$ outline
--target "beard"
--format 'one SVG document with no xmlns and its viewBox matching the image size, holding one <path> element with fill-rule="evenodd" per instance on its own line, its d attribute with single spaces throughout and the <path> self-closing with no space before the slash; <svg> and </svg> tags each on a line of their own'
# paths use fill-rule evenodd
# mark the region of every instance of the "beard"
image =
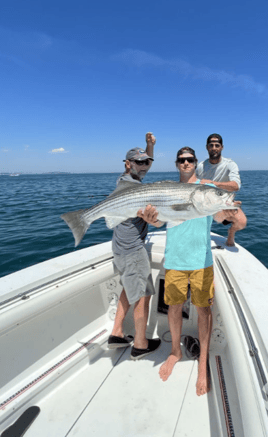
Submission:
<svg viewBox="0 0 268 437">
<path fill-rule="evenodd" d="M 148 171 L 148 169 L 146 170 L 140 169 L 142 170 L 137 170 L 137 169 L 132 167 L 130 173 L 134 179 L 137 179 L 141 181 L 146 175 Z"/>
<path fill-rule="evenodd" d="M 221 157 L 221 151 L 210 151 L 209 154 L 210 159 L 217 159 Z"/>
</svg>

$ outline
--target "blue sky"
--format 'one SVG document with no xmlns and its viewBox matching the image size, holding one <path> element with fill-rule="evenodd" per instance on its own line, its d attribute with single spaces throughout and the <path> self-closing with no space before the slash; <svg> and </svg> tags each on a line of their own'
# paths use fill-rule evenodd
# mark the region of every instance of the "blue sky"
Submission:
<svg viewBox="0 0 268 437">
<path fill-rule="evenodd" d="M 156 135 L 155 161 L 151 171 L 172 171 L 177 149 L 186 145 L 195 149 L 200 161 L 207 157 L 205 146 L 207 136 L 214 132 L 222 134 L 225 146 L 224 156 L 233 158 L 242 170 L 268 169 L 268 5 L 267 1 L 208 1 L 192 0 L 128 1 L 52 0 L 40 1 L 2 0 L 0 8 L 0 172 L 33 172 L 60 171 L 83 172 L 120 172 L 123 168 L 123 159 L 128 148 L 145 146 L 145 133 L 150 130 Z"/>
</svg>

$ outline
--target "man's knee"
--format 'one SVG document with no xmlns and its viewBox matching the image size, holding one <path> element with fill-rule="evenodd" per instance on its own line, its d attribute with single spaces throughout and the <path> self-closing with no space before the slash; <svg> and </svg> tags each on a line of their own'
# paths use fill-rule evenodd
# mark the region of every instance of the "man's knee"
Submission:
<svg viewBox="0 0 268 437">
<path fill-rule="evenodd" d="M 144 299 L 144 301 L 147 305 L 148 304 L 152 296 L 150 295 L 148 295 L 143 297 L 140 299 Z"/>
<path fill-rule="evenodd" d="M 169 305 L 168 310 L 169 313 L 177 313 L 182 312 L 182 310 L 184 303 L 180 304 Z"/>
<path fill-rule="evenodd" d="M 151 297 L 151 295 L 146 295 L 148 296 L 144 296 L 140 298 L 140 299 L 135 302 L 135 307 L 139 305 L 142 306 L 150 305 L 149 304 Z"/>
<path fill-rule="evenodd" d="M 237 230 L 241 230 L 245 228 L 247 224 L 247 219 L 245 215 L 241 210 L 239 213 L 240 214 L 235 215 L 232 220 L 233 224 L 232 226 Z"/>
<path fill-rule="evenodd" d="M 209 317 L 211 314 L 211 308 L 210 306 L 204 307 L 200 307 L 196 306 L 197 312 L 199 316 L 205 318 L 205 317 Z"/>
<path fill-rule="evenodd" d="M 239 216 L 239 222 L 238 220 L 240 227 L 240 229 L 244 229 L 246 227 L 247 223 L 247 218 L 243 212 L 241 210 L 241 214 Z"/>
</svg>

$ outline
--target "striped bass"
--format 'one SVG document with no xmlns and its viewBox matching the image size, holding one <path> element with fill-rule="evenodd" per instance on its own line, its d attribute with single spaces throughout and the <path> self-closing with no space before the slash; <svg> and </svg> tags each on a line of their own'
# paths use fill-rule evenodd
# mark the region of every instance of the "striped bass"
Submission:
<svg viewBox="0 0 268 437">
<path fill-rule="evenodd" d="M 239 207 L 233 203 L 235 194 L 228 191 L 207 185 L 190 183 L 181 183 L 170 181 L 162 181 L 145 184 L 139 184 L 126 181 L 121 181 L 116 190 L 112 193 L 104 200 L 90 208 L 62 214 L 61 218 L 65 221 L 72 231 L 75 239 L 75 247 L 79 244 L 86 232 L 92 222 L 104 216 L 107 227 L 111 229 L 127 219 L 137 217 L 137 213 L 139 209 L 144 209 L 149 204 L 156 207 L 158 214 L 158 219 L 164 222 L 168 222 L 171 227 L 179 224 L 186 220 L 212 215 L 224 209 L 236 209 Z"/>
</svg>

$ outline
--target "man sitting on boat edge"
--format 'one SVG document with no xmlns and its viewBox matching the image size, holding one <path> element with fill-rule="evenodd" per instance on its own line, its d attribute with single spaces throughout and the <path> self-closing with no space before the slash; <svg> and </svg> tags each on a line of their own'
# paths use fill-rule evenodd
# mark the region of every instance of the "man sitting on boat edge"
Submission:
<svg viewBox="0 0 268 437">
<path fill-rule="evenodd" d="M 144 241 L 148 231 L 148 225 L 141 217 L 135 217 L 124 221 L 114 228 L 112 243 L 112 248 L 114 256 L 114 263 L 118 270 L 120 275 L 120 280 L 123 286 L 122 292 L 120 296 L 112 332 L 108 339 L 108 346 L 110 349 L 129 346 L 132 343 L 133 337 L 124 335 L 123 327 L 123 323 L 130 306 L 134 303 L 134 321 L 136 333 L 135 334 L 134 344 L 131 350 L 131 359 L 136 360 L 145 356 L 155 351 L 160 345 L 161 341 L 159 338 L 153 339 L 146 339 L 146 332 L 149 310 L 149 304 L 151 295 L 155 294 L 151 276 L 151 269 L 148 254 L 144 246 Z M 117 182 L 126 181 L 139 185 L 150 168 L 153 160 L 153 151 L 156 140 L 152 133 L 146 133 L 146 140 L 147 146 L 146 151 L 140 148 L 135 148 L 128 151 L 126 155 L 125 164 L 125 171 L 119 178 Z M 163 224 L 156 219 L 154 225 L 158 227 Z"/>
<path fill-rule="evenodd" d="M 185 221 L 184 223 L 167 229 L 167 236 L 165 252 L 165 262 L 164 267 L 166 268 L 164 302 L 169 305 L 168 314 L 169 325 L 172 339 L 172 348 L 171 353 L 159 371 L 160 378 L 165 381 L 170 377 L 175 364 L 183 357 L 180 344 L 182 324 L 182 306 L 187 299 L 188 281 L 190 281 L 192 302 L 196 307 L 198 315 L 198 321 L 200 348 L 200 352 L 196 390 L 198 396 L 205 394 L 209 391 L 209 385 L 207 365 L 212 324 L 212 316 L 210 307 L 213 303 L 214 294 L 213 273 L 213 261 L 211 249 L 210 232 L 213 216 L 208 216 Z M 180 173 L 180 182 L 200 184 L 195 172 L 197 162 L 195 151 L 187 146 L 177 152 L 176 166 Z M 157 210 L 149 204 L 143 214 L 140 210 L 138 215 L 149 223 L 153 224 L 157 217 Z M 221 221 L 220 213 L 214 214 L 214 219 Z"/>
</svg>

